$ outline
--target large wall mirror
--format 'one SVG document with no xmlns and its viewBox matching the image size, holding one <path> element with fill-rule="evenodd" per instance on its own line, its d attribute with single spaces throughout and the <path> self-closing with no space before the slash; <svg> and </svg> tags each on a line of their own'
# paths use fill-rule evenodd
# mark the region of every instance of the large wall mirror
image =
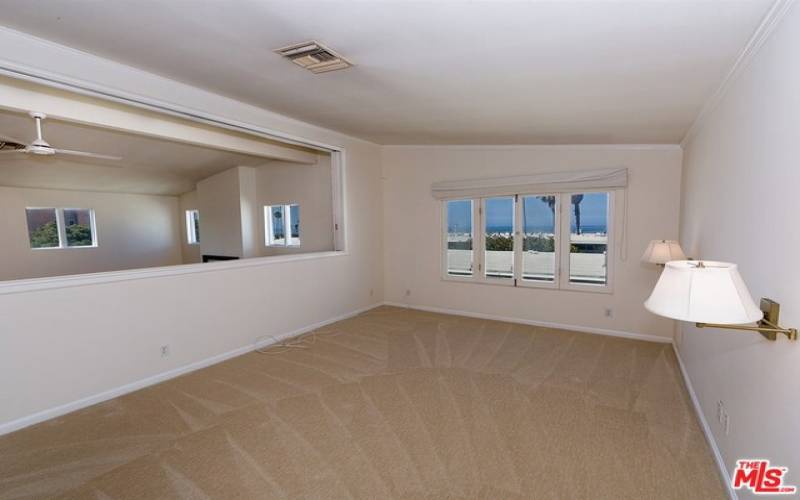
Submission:
<svg viewBox="0 0 800 500">
<path fill-rule="evenodd" d="M 170 134 L 168 126 L 157 135 L 73 122 L 24 111 L 0 109 L 0 255 L 0 281 L 27 279 L 201 263 L 336 250 L 341 198 L 337 193 L 341 173 L 334 152 L 287 144 L 251 135 L 185 121 Z"/>
</svg>

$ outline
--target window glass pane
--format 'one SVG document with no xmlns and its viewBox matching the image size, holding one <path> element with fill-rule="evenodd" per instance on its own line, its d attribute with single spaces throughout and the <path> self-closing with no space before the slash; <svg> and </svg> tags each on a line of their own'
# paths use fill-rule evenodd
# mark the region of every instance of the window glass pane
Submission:
<svg viewBox="0 0 800 500">
<path fill-rule="evenodd" d="M 556 197 L 552 195 L 546 196 L 522 196 L 523 240 L 522 280 L 553 282 L 555 278 L 555 223 Z"/>
<path fill-rule="evenodd" d="M 270 228 L 269 243 L 272 245 L 285 245 L 285 238 L 284 205 L 277 205 L 269 207 L 270 221 Z"/>
<path fill-rule="evenodd" d="M 609 193 L 584 193 L 571 195 L 570 204 L 570 254 L 569 277 L 570 282 L 577 283 L 605 285 L 607 280 L 608 216 Z"/>
<path fill-rule="evenodd" d="M 513 278 L 514 248 L 514 198 L 503 197 L 501 198 L 489 198 L 485 200 L 485 223 L 484 227 L 485 241 L 485 277 L 500 278 Z"/>
<path fill-rule="evenodd" d="M 31 248 L 56 248 L 60 246 L 59 241 L 59 234 L 56 215 L 56 210 L 53 208 L 28 208 L 26 212 L 27 223 Z"/>
<path fill-rule="evenodd" d="M 92 246 L 94 242 L 92 231 L 92 220 L 91 210 L 87 209 L 63 209 L 65 232 L 68 247 L 73 247 Z"/>
<path fill-rule="evenodd" d="M 447 202 L 447 274 L 454 276 L 471 276 L 473 272 L 473 200 L 455 200 Z"/>
<path fill-rule="evenodd" d="M 193 212 L 193 233 L 194 243 L 200 243 L 199 224 L 199 211 L 195 210 Z"/>
<path fill-rule="evenodd" d="M 290 220 L 290 245 L 300 245 L 300 209 L 299 205 L 295 204 L 289 206 Z"/>
<path fill-rule="evenodd" d="M 187 239 L 189 244 L 195 244 L 199 243 L 199 210 L 186 210 L 186 217 Z"/>
</svg>

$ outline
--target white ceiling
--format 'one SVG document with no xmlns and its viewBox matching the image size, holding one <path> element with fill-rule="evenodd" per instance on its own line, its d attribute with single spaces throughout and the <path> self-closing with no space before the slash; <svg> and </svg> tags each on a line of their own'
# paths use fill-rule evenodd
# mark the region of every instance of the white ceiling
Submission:
<svg viewBox="0 0 800 500">
<path fill-rule="evenodd" d="M 268 164 L 270 160 L 263 157 L 229 152 L 56 120 L 48 119 L 43 122 L 43 137 L 54 147 L 123 157 L 121 162 L 55 155 L 46 157 L 27 154 L 0 154 L 0 186 L 118 192 L 146 194 L 175 195 L 194 190 L 197 181 L 236 166 L 251 166 Z M 0 110 L 0 135 L 11 137 L 25 143 L 30 142 L 35 136 L 33 120 L 27 115 Z"/>
<path fill-rule="evenodd" d="M 678 143 L 702 107 L 724 77 L 771 5 L 773 0 L 549 1 L 494 2 L 486 1 L 392 1 L 230 0 L 116 1 L 0 0 L 0 24 L 321 125 L 384 144 L 461 143 Z M 280 58 L 271 49 L 315 38 L 353 60 L 355 68 L 316 76 Z"/>
</svg>

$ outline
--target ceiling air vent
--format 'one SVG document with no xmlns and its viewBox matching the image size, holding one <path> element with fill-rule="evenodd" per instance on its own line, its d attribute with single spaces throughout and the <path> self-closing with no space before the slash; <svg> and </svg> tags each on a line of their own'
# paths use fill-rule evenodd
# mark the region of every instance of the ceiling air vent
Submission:
<svg viewBox="0 0 800 500">
<path fill-rule="evenodd" d="M 290 60 L 294 63 L 314 73 L 321 73 L 348 68 L 353 65 L 342 56 L 330 49 L 315 41 L 309 41 L 281 48 L 275 50 L 275 52 Z"/>
</svg>

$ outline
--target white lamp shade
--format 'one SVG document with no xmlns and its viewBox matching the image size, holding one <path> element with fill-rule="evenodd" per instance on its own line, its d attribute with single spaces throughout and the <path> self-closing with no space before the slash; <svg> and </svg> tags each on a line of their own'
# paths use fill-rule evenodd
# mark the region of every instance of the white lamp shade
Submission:
<svg viewBox="0 0 800 500">
<path fill-rule="evenodd" d="M 686 260 L 686 257 L 678 242 L 671 240 L 652 240 L 649 244 L 642 257 L 641 261 L 656 264 L 664 264 L 667 262 L 677 260 Z"/>
<path fill-rule="evenodd" d="M 736 265 L 731 263 L 706 261 L 673 261 L 667 263 L 652 293 L 645 303 L 645 307 L 652 313 L 681 321 L 726 324 L 745 324 L 761 320 L 763 312 L 757 307 L 739 273 Z"/>
</svg>

